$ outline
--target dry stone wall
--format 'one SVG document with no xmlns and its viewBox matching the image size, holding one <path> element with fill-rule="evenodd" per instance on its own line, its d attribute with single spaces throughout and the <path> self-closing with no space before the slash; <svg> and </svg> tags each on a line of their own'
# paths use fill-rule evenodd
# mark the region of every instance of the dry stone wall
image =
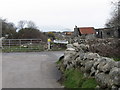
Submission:
<svg viewBox="0 0 120 90">
<path fill-rule="evenodd" d="M 62 64 L 64 66 L 64 70 L 72 68 L 78 68 L 83 72 L 86 77 L 91 77 L 95 78 L 98 83 L 99 87 L 102 88 L 120 88 L 120 62 L 118 61 L 114 61 L 113 59 L 105 57 L 103 57 L 96 53 L 89 52 L 89 45 L 75 43 L 73 44 L 69 44 L 68 43 L 67 48 L 64 54 L 64 58 Z"/>
</svg>

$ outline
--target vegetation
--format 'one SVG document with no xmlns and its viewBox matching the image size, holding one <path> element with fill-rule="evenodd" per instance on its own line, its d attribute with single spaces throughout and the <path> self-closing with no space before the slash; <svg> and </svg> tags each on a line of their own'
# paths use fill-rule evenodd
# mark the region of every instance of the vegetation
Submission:
<svg viewBox="0 0 120 90">
<path fill-rule="evenodd" d="M 44 34 L 37 29 L 31 28 L 25 28 L 20 30 L 19 30 L 17 34 L 17 38 L 20 39 L 27 39 L 25 38 L 30 39 L 42 39 L 42 41 L 46 42 L 47 38 Z"/>
<path fill-rule="evenodd" d="M 97 85 L 97 83 L 94 78 L 90 77 L 85 77 L 83 73 L 77 68 L 75 69 L 73 68 L 65 70 L 63 64 L 63 56 L 61 57 L 60 58 L 56 63 L 56 65 L 57 63 L 59 67 L 60 65 L 60 69 L 62 73 L 62 76 L 60 80 L 60 83 L 66 87 L 64 88 L 95 88 Z"/>
<path fill-rule="evenodd" d="M 111 12 L 112 16 L 111 19 L 109 21 L 106 25 L 106 26 L 111 27 L 119 27 L 120 25 L 120 20 L 119 22 L 120 17 L 119 13 L 120 15 L 120 1 L 115 1 L 117 2 L 112 2 L 114 8 L 112 14 Z"/>
<path fill-rule="evenodd" d="M 94 88 L 98 85 L 97 84 L 94 78 L 88 78 L 88 79 L 83 82 L 85 83 L 83 83 L 81 88 Z"/>
<path fill-rule="evenodd" d="M 115 61 L 120 61 L 120 58 L 114 58 Z"/>
<path fill-rule="evenodd" d="M 51 40 L 55 40 L 56 39 L 54 33 L 53 32 L 49 32 L 45 34 L 49 37 L 47 38 L 50 38 Z"/>
<path fill-rule="evenodd" d="M 89 47 L 90 52 L 97 53 L 102 56 L 108 57 L 111 58 L 120 58 L 120 40 L 118 39 L 103 39 L 101 40 L 98 39 L 89 41 L 88 42 L 87 44 L 91 47 Z"/>
<path fill-rule="evenodd" d="M 66 49 L 66 47 L 67 49 L 66 44 L 55 43 L 51 43 L 51 50 L 55 51 L 59 51 L 57 50 L 61 51 Z"/>
<path fill-rule="evenodd" d="M 112 13 L 112 17 L 110 18 L 106 24 L 106 27 L 109 28 L 114 28 L 118 30 L 120 32 L 120 1 L 115 1 L 117 2 L 112 2 L 114 8 Z M 119 35 L 120 38 L 120 33 Z"/>
<path fill-rule="evenodd" d="M 18 26 L 16 26 L 12 23 L 7 21 L 6 19 L 1 19 L 0 17 L 0 21 L 2 21 L 2 37 L 4 37 L 8 39 L 42 39 L 42 41 L 46 42 L 47 40 L 47 36 L 42 32 L 38 29 L 37 28 L 37 27 L 34 22 L 30 21 L 27 21 L 23 20 L 25 21 L 20 21 L 18 22 Z M 17 31 L 18 29 L 18 33 Z"/>
<path fill-rule="evenodd" d="M 6 19 L 0 19 L 0 20 L 2 23 L 2 37 L 5 37 L 11 39 L 16 38 L 16 34 L 17 34 L 15 25 L 13 23 L 9 22 L 8 23 Z"/>
<path fill-rule="evenodd" d="M 88 78 L 84 77 L 83 73 L 81 72 L 77 69 L 68 69 L 70 70 L 65 70 L 64 75 L 63 73 L 64 81 L 63 79 L 62 83 L 65 87 L 66 88 L 94 88 L 98 85 L 97 84 L 94 78 Z"/>
<path fill-rule="evenodd" d="M 44 49 L 43 45 L 38 45 L 40 46 L 36 45 L 38 46 L 27 47 L 13 46 L 9 48 L 10 47 L 5 47 L 1 50 L 4 52 L 34 52 L 43 51 Z"/>
<path fill-rule="evenodd" d="M 59 60 L 55 63 L 57 64 L 61 64 L 61 60 Z"/>
</svg>

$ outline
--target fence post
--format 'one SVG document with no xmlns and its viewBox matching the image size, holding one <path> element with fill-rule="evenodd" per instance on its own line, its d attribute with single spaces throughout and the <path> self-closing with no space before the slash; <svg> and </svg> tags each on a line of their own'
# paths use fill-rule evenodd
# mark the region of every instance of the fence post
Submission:
<svg viewBox="0 0 120 90">
<path fill-rule="evenodd" d="M 38 50 L 40 50 L 40 45 L 42 45 L 41 40 L 40 38 L 38 41 L 39 45 L 38 46 Z"/>
<path fill-rule="evenodd" d="M 19 40 L 20 48 L 21 50 L 21 39 Z"/>
<path fill-rule="evenodd" d="M 10 39 L 9 41 L 9 50 L 10 48 Z"/>
<path fill-rule="evenodd" d="M 32 40 L 31 38 L 30 47 L 32 50 Z"/>
</svg>

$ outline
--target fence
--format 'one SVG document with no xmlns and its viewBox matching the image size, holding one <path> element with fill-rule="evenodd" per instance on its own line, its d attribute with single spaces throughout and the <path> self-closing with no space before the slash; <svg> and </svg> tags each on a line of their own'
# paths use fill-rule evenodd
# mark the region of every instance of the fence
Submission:
<svg viewBox="0 0 120 90">
<path fill-rule="evenodd" d="M 6 39 L 2 40 L 2 47 L 3 51 L 40 51 L 44 49 L 45 42 L 41 42 L 43 41 L 40 39 Z"/>
</svg>

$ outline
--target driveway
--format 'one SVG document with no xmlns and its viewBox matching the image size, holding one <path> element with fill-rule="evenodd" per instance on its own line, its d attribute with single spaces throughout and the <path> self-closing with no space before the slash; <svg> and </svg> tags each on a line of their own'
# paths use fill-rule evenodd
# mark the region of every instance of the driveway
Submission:
<svg viewBox="0 0 120 90">
<path fill-rule="evenodd" d="M 57 81 L 60 77 L 60 72 L 57 70 L 55 62 L 59 59 L 59 57 L 63 55 L 63 52 L 54 51 L 56 52 L 54 52 L 50 51 L 52 52 L 38 52 L 20 53 L 3 53 L 2 56 L 2 87 L 5 88 L 59 88 L 61 87 L 59 83 Z"/>
</svg>

